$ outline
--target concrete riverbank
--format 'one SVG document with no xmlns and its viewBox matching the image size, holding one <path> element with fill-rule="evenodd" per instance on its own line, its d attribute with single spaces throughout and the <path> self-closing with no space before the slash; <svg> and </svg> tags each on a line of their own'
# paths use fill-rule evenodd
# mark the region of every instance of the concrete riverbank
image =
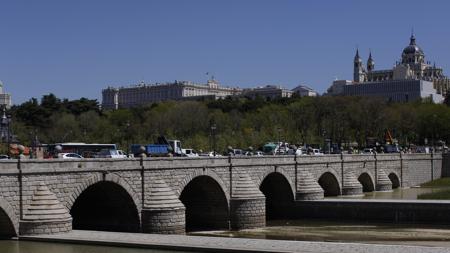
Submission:
<svg viewBox="0 0 450 253">
<path fill-rule="evenodd" d="M 100 245 L 160 249 L 178 250 L 200 252 L 254 252 L 259 253 L 276 252 L 285 253 L 289 252 L 306 253 L 340 253 L 344 252 L 349 253 L 353 252 L 378 253 L 450 253 L 450 248 L 444 247 L 434 247 L 391 245 L 362 244 L 356 243 L 342 243 L 320 242 L 268 240 L 256 239 L 228 238 L 197 236 L 173 235 L 142 234 L 138 233 L 127 233 L 88 231 L 75 230 L 67 233 L 51 235 L 27 236 L 20 237 L 20 240 L 41 241 L 49 242 L 70 243 Z"/>
<path fill-rule="evenodd" d="M 295 218 L 299 218 L 306 219 L 311 218 L 333 220 L 365 221 L 380 222 L 384 222 L 394 224 L 400 223 L 417 224 L 431 224 L 446 225 L 450 224 L 450 201 L 436 200 L 372 200 L 350 199 L 325 199 L 327 200 L 309 201 L 299 201 L 295 202 Z"/>
</svg>

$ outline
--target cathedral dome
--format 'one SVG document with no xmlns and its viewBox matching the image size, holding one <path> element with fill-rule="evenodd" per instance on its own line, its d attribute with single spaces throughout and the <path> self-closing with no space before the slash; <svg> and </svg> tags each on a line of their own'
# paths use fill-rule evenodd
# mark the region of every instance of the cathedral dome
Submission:
<svg viewBox="0 0 450 253">
<path fill-rule="evenodd" d="M 415 40 L 415 36 L 413 35 L 411 35 L 410 40 L 410 44 L 406 47 L 404 48 L 403 53 L 404 54 L 419 54 L 423 55 L 424 54 L 421 48 L 417 46 Z"/>
<path fill-rule="evenodd" d="M 423 54 L 423 52 L 421 48 L 420 48 L 416 45 L 410 45 L 406 47 L 405 47 L 403 51 L 404 54 L 414 54 L 416 53 Z"/>
</svg>

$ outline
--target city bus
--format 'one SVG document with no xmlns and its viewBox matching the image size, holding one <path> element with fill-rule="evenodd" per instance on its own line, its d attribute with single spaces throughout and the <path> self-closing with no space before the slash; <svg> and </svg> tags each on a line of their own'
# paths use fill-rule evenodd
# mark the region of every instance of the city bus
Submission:
<svg viewBox="0 0 450 253">
<path fill-rule="evenodd" d="M 53 158 L 57 157 L 57 153 L 76 153 L 86 158 L 92 158 L 99 152 L 103 149 L 116 150 L 117 148 L 116 144 L 99 144 L 95 143 L 91 144 L 81 143 L 56 143 L 54 144 L 48 144 L 46 154 L 43 158 Z M 56 146 L 60 146 L 62 148 L 59 150 L 57 150 Z"/>
</svg>

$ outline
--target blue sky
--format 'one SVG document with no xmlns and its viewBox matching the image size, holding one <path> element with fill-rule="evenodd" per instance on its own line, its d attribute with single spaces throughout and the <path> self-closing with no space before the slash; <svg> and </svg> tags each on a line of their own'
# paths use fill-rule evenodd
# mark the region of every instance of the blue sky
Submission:
<svg viewBox="0 0 450 253">
<path fill-rule="evenodd" d="M 12 93 L 14 103 L 19 103 L 51 92 L 62 98 L 76 99 L 84 96 L 101 100 L 101 90 L 109 85 L 116 86 L 134 84 L 143 80 L 148 83 L 178 80 L 206 81 L 206 72 L 213 73 L 223 85 L 246 87 L 268 84 L 281 84 L 290 89 L 302 82 L 323 93 L 335 78 L 352 79 L 352 62 L 357 45 L 365 62 L 371 48 L 377 69 L 391 68 L 408 42 L 412 26 L 419 44 L 426 54 L 426 59 L 444 68 L 444 73 L 450 76 L 450 21 L 447 16 L 450 9 L 450 1 L 333 1 L 283 1 L 231 0 L 223 1 L 179 0 L 143 1 L 95 0 L 90 1 L 42 0 L 36 1 L 0 0 L 0 78 L 4 83 L 6 91 Z"/>
</svg>

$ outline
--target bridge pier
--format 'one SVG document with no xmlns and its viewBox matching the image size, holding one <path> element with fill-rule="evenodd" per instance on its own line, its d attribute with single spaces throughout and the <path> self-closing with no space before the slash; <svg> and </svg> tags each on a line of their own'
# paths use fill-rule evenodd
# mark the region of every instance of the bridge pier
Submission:
<svg viewBox="0 0 450 253">
<path fill-rule="evenodd" d="M 392 191 L 392 183 L 391 181 L 384 171 L 384 170 L 379 169 L 377 174 L 376 189 L 376 191 Z"/>
<path fill-rule="evenodd" d="M 363 188 L 361 184 L 356 177 L 354 173 L 350 172 L 349 172 L 345 174 L 344 173 L 343 180 L 344 180 L 342 188 L 342 195 L 353 196 L 363 195 Z"/>
<path fill-rule="evenodd" d="M 185 207 L 163 180 L 159 179 L 154 179 L 148 191 L 149 192 L 144 201 L 144 208 L 141 213 L 141 221 L 142 232 L 147 233 L 170 234 L 185 234 Z"/>
<path fill-rule="evenodd" d="M 296 200 L 316 200 L 323 199 L 324 197 L 324 191 L 318 183 L 316 179 L 312 176 L 312 174 L 305 171 L 303 171 L 299 173 L 298 178 L 298 183 L 296 193 Z"/>
<path fill-rule="evenodd" d="M 34 193 L 31 202 L 24 211 L 23 216 L 19 223 L 19 230 L 21 235 L 54 234 L 55 233 L 67 232 L 72 230 L 72 219 L 68 211 L 58 200 L 55 194 L 50 191 L 44 183 L 41 183 L 40 185 Z"/>
<path fill-rule="evenodd" d="M 230 228 L 235 230 L 252 228 L 265 227 L 266 223 L 266 198 L 256 186 L 253 182 L 248 174 L 244 173 L 237 173 L 237 177 L 233 189 L 232 196 L 230 202 Z"/>
</svg>

